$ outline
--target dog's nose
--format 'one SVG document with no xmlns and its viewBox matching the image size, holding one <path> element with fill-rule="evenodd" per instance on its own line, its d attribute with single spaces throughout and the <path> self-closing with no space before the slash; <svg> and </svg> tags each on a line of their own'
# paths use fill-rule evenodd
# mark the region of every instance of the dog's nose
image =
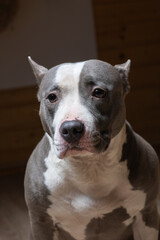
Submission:
<svg viewBox="0 0 160 240">
<path fill-rule="evenodd" d="M 72 120 L 74 121 L 66 121 L 63 123 L 62 124 L 60 128 L 60 133 L 63 139 L 69 143 L 74 144 L 74 143 L 77 144 L 80 139 L 83 135 L 84 133 L 84 124 L 81 122 L 77 120 Z"/>
</svg>

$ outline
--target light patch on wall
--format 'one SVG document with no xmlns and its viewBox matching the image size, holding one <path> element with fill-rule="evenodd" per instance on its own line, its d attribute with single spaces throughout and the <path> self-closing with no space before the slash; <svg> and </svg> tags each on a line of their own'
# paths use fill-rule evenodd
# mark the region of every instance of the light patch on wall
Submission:
<svg viewBox="0 0 160 240">
<path fill-rule="evenodd" d="M 19 3 L 16 15 L 4 30 L 6 31 L 0 31 L 0 89 L 14 88 L 28 86 L 36 84 L 32 72 L 28 63 L 27 56 L 31 56 L 36 62 L 49 68 L 64 62 L 72 62 L 81 61 L 97 57 L 93 18 L 92 13 L 92 4 L 91 0 L 60 0 L 17 0 Z M 0 0 L 0 3 L 5 2 L 11 2 L 11 0 Z"/>
</svg>

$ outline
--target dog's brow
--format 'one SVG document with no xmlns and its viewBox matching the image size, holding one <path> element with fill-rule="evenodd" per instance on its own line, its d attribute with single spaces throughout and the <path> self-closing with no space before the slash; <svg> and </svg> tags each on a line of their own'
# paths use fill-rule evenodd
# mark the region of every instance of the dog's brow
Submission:
<svg viewBox="0 0 160 240">
<path fill-rule="evenodd" d="M 50 92 L 55 91 L 61 91 L 60 87 L 56 84 L 57 85 L 52 86 L 50 90 L 49 89 Z"/>
<path fill-rule="evenodd" d="M 107 89 L 109 88 L 105 85 L 107 85 L 106 82 L 108 81 L 105 81 L 100 78 L 95 78 L 91 76 L 87 76 L 86 78 L 85 76 L 85 82 L 87 86 L 97 86 Z"/>
</svg>

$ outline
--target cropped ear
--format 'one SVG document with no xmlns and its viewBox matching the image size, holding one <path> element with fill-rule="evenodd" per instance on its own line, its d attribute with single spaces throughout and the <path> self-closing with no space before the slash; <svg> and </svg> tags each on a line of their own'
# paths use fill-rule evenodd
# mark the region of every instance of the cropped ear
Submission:
<svg viewBox="0 0 160 240">
<path fill-rule="evenodd" d="M 30 64 L 32 69 L 37 81 L 38 85 L 40 85 L 40 84 L 42 80 L 42 79 L 46 73 L 47 73 L 48 69 L 40 65 L 39 65 L 31 59 L 30 55 L 28 58 L 28 60 Z"/>
<path fill-rule="evenodd" d="M 129 82 L 128 81 L 128 77 L 130 69 L 131 64 L 131 60 L 126 60 L 128 61 L 123 64 L 113 66 L 118 70 L 118 71 L 123 82 L 124 94 L 125 95 L 129 92 L 130 86 Z"/>
</svg>

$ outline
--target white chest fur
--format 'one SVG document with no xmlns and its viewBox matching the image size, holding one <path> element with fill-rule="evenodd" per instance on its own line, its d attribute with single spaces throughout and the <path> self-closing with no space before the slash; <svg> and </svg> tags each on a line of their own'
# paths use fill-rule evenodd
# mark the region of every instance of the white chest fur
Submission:
<svg viewBox="0 0 160 240">
<path fill-rule="evenodd" d="M 48 213 L 52 218 L 54 223 L 56 223 L 66 231 L 70 233 L 76 240 L 83 240 L 85 237 L 85 228 L 92 218 L 103 217 L 103 215 L 111 212 L 115 209 L 121 207 L 125 208 L 130 217 L 125 223 L 127 225 L 133 221 L 133 217 L 144 207 L 146 196 L 144 192 L 140 191 L 132 191 L 133 188 L 128 180 L 128 170 L 125 162 L 116 161 L 113 156 L 117 155 L 116 158 L 121 159 L 122 146 L 122 142 L 120 148 L 116 154 L 111 153 L 112 162 L 108 157 L 108 162 L 98 158 L 98 165 L 96 162 L 88 162 L 88 166 L 83 166 L 83 164 L 79 164 L 79 169 L 75 164 L 74 166 L 65 160 L 60 160 L 55 156 L 52 147 L 48 156 L 45 160 L 45 162 L 47 169 L 45 173 L 44 172 L 45 183 L 51 194 L 49 197 L 51 204 L 48 209 Z M 111 144 L 111 150 L 116 143 Z"/>
</svg>

